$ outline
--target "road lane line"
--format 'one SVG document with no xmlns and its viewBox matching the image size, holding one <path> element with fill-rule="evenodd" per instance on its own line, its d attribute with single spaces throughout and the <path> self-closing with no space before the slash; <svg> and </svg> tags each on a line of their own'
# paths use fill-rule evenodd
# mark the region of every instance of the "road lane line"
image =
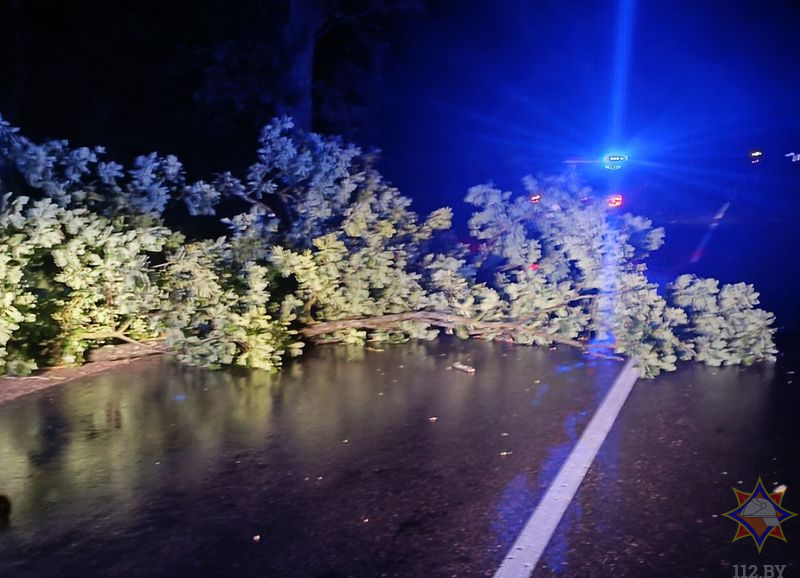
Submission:
<svg viewBox="0 0 800 578">
<path fill-rule="evenodd" d="M 606 438 L 639 376 L 639 371 L 634 366 L 635 361 L 631 359 L 626 364 L 616 379 L 589 423 L 536 508 L 495 574 L 493 578 L 527 578 L 533 571 L 601 446 Z"/>
</svg>

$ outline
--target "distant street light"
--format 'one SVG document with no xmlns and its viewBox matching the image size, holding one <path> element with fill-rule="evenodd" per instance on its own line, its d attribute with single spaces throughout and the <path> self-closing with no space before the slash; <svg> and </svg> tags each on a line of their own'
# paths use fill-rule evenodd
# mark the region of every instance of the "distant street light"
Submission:
<svg viewBox="0 0 800 578">
<path fill-rule="evenodd" d="M 610 196 L 606 199 L 606 203 L 608 207 L 613 208 L 617 208 L 623 205 L 623 195 L 617 193 Z"/>
</svg>

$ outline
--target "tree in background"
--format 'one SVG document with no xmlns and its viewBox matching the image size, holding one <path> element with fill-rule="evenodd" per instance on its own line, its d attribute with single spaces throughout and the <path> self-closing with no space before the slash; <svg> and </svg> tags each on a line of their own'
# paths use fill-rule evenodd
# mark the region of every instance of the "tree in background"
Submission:
<svg viewBox="0 0 800 578">
<path fill-rule="evenodd" d="M 2 53 L 14 55 L 0 63 L 0 76 L 4 81 L 0 96 L 0 111 L 15 124 L 25 125 L 35 138 L 52 138 L 55 134 L 68 134 L 77 142 L 106 142 L 124 157 L 131 158 L 145 147 L 180 152 L 191 170 L 244 169 L 241 159 L 246 158 L 260 128 L 276 115 L 291 115 L 299 128 L 356 138 L 368 126 L 371 95 L 379 88 L 383 57 L 390 42 L 400 41 L 403 17 L 421 9 L 423 0 L 249 0 L 232 6 L 219 0 L 132 1 L 67 3 L 56 0 L 25 2 L 10 0 L 0 4 L 0 17 L 10 33 L 0 35 Z"/>
<path fill-rule="evenodd" d="M 205 67 L 202 86 L 195 94 L 199 101 L 214 107 L 218 112 L 233 109 L 240 113 L 260 111 L 259 126 L 275 114 L 291 116 L 298 128 L 342 135 L 352 140 L 367 124 L 370 97 L 380 84 L 381 68 L 388 42 L 399 40 L 397 33 L 400 17 L 422 9 L 422 0 L 290 0 L 253 2 L 236 27 L 240 34 L 197 50 L 209 64 Z"/>
</svg>

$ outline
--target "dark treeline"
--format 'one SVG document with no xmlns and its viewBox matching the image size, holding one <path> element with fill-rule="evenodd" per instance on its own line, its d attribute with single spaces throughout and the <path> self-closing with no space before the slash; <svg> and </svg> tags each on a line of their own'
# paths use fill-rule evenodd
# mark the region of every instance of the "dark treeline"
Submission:
<svg viewBox="0 0 800 578">
<path fill-rule="evenodd" d="M 220 0 L 128 1 L 1 0 L 0 15 L 5 31 L 0 37 L 0 49 L 5 56 L 0 63 L 0 114 L 38 140 L 65 137 L 80 145 L 106 144 L 116 156 L 124 158 L 152 150 L 178 154 L 190 170 L 205 172 L 242 167 L 252 161 L 252 149 L 261 126 L 276 114 L 290 114 L 301 128 L 340 135 L 364 145 L 374 144 L 372 103 L 381 86 L 382 71 L 388 48 L 403 43 L 403 27 L 425 9 L 423 0 L 248 0 L 231 4 Z"/>
</svg>

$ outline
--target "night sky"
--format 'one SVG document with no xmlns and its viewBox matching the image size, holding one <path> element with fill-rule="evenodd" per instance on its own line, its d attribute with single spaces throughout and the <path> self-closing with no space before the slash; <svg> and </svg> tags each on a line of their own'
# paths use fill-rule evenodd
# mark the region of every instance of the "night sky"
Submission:
<svg viewBox="0 0 800 578">
<path fill-rule="evenodd" d="M 800 300 L 794 294 L 798 282 L 800 165 L 784 157 L 800 149 L 800 4 L 788 1 L 669 2 L 621 0 L 610 2 L 430 0 L 416 10 L 374 10 L 392 1 L 337 1 L 336 26 L 307 21 L 318 33 L 313 71 L 314 129 L 342 134 L 366 148 L 382 149 L 382 172 L 424 212 L 446 204 L 455 207 L 457 226 L 462 229 L 469 213 L 461 201 L 469 186 L 489 181 L 521 193 L 520 180 L 526 174 L 561 172 L 567 160 L 596 161 L 609 151 L 629 154 L 630 162 L 613 180 L 597 161 L 577 165 L 599 194 L 623 192 L 628 208 L 668 226 L 668 245 L 653 261 L 667 275 L 691 272 L 756 283 L 783 323 L 797 323 Z M 0 64 L 0 113 L 33 139 L 66 138 L 75 144 L 103 144 L 121 161 L 152 150 L 179 155 L 195 179 L 229 168 L 239 172 L 252 161 L 261 122 L 287 108 L 289 58 L 285 52 L 290 7 L 314 0 L 226 3 L 219 1 L 129 2 L 0 0 L 3 60 Z M 690 267 L 686 257 L 724 202 L 732 204 L 702 263 Z M 626 12 L 630 23 L 630 50 L 621 56 L 618 49 Z M 761 164 L 751 166 L 747 153 L 757 147 L 765 153 Z M 616 106 L 619 127 L 611 126 Z"/>
<path fill-rule="evenodd" d="M 400 182 L 425 189 L 424 198 L 457 195 L 469 185 L 489 179 L 512 188 L 525 173 L 562 171 L 565 158 L 598 158 L 610 147 L 627 148 L 652 186 L 675 188 L 669 195 L 681 195 L 680 186 L 704 186 L 723 173 L 744 168 L 749 148 L 761 147 L 785 177 L 785 154 L 800 146 L 800 5 L 787 2 L 637 2 L 635 6 L 621 143 L 609 142 L 617 11 L 615 2 L 538 2 L 511 0 L 502 3 L 472 2 L 461 10 L 443 8 L 426 18 L 415 31 L 415 41 L 394 61 L 384 130 L 386 161 Z M 412 175 L 423 174 L 436 184 L 428 188 Z M 645 171 L 647 163 L 662 165 Z"/>
</svg>

